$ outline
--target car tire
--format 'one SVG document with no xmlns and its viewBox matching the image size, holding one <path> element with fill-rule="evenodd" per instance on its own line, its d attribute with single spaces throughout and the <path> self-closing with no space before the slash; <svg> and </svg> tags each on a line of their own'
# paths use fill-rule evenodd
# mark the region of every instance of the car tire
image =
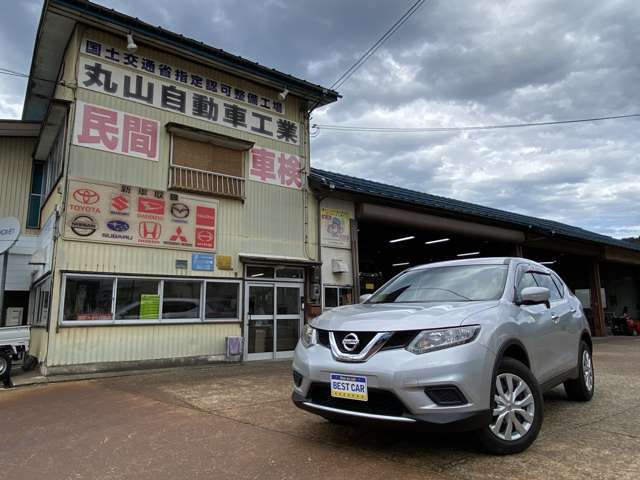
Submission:
<svg viewBox="0 0 640 480">
<path fill-rule="evenodd" d="M 7 381 L 10 377 L 12 365 L 12 356 L 7 352 L 0 352 L 0 382 Z"/>
<path fill-rule="evenodd" d="M 525 450 L 536 440 L 543 421 L 543 397 L 537 381 L 531 372 L 523 363 L 511 358 L 504 358 L 499 365 L 492 380 L 491 406 L 492 416 L 489 424 L 476 432 L 476 441 L 480 449 L 487 453 L 498 455 L 516 454 Z"/>
<path fill-rule="evenodd" d="M 568 380 L 563 384 L 569 400 L 585 402 L 588 401 L 593 397 L 595 386 L 595 381 L 591 349 L 585 341 L 581 341 L 579 355 L 578 366 L 579 378 Z"/>
</svg>

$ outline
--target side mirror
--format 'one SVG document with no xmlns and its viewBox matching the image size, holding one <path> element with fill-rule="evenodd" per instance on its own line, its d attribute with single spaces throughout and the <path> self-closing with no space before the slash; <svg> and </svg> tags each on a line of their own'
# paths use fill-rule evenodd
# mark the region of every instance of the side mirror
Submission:
<svg viewBox="0 0 640 480">
<path fill-rule="evenodd" d="M 373 294 L 362 294 L 364 295 L 360 295 L 359 299 L 359 303 L 363 303 L 369 299 L 372 295 Z"/>
<path fill-rule="evenodd" d="M 520 305 L 533 305 L 542 304 L 549 305 L 550 292 L 548 288 L 542 287 L 525 287 L 520 293 L 520 301 L 517 303 Z"/>
</svg>

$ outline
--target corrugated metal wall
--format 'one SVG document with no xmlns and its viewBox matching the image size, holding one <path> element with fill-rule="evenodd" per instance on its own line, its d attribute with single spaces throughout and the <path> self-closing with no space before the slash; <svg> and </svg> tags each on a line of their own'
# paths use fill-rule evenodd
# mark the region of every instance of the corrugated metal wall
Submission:
<svg viewBox="0 0 640 480">
<path fill-rule="evenodd" d="M 49 350 L 47 366 L 56 366 L 121 361 L 130 361 L 197 356 L 215 356 L 224 355 L 224 340 L 226 336 L 240 335 L 240 324 L 186 324 L 184 325 L 166 325 L 114 327 L 76 327 L 60 328 L 56 334 L 55 344 Z"/>
<path fill-rule="evenodd" d="M 0 137 L 0 218 L 7 216 L 14 216 L 19 219 L 23 232 L 26 224 L 31 179 L 32 163 L 32 154 L 35 147 L 35 139 L 28 137 Z M 38 230 L 31 230 L 30 233 L 37 234 Z"/>
<path fill-rule="evenodd" d="M 223 355 L 225 336 L 241 334 L 241 324 L 194 324 L 92 327 L 56 327 L 60 306 L 60 270 L 138 274 L 207 276 L 206 272 L 175 269 L 175 260 L 190 259 L 191 253 L 186 251 L 82 242 L 60 239 L 57 249 L 55 279 L 52 302 L 52 323 L 47 362 L 48 367 L 105 362 L 146 360 L 178 357 Z M 217 242 L 217 254 L 233 256 L 234 271 L 216 271 L 207 275 L 216 277 L 242 277 L 242 270 L 237 255 L 241 252 L 245 253 L 299 257 L 317 257 L 316 222 L 317 209 L 312 195 L 308 192 L 246 180 L 246 202 L 219 198 Z M 166 191 L 168 183 L 170 135 L 162 128 L 160 140 L 160 160 L 156 162 L 116 155 L 73 145 L 69 145 L 69 176 Z M 286 117 L 303 125 L 301 145 L 295 146 L 141 104 L 78 88 L 74 99 L 108 107 L 158 120 L 163 125 L 174 122 L 254 142 L 259 146 L 301 156 L 308 172 L 308 129 L 301 102 L 291 95 L 285 101 Z M 74 51 L 66 54 L 65 79 L 75 81 L 75 66 L 80 35 L 125 49 L 123 39 L 101 32 L 79 30 L 69 45 Z M 137 53 L 206 76 L 209 70 L 201 66 L 183 61 L 173 56 L 141 47 Z M 259 94 L 274 97 L 278 92 L 242 79 L 216 72 L 218 79 Z M 71 107 L 70 126 L 73 122 L 75 106 Z M 245 173 L 250 159 L 245 152 Z M 58 94 L 68 95 L 66 90 Z"/>
<path fill-rule="evenodd" d="M 30 338 L 29 353 L 34 356 L 41 360 L 41 361 L 45 359 L 47 351 L 48 335 L 48 331 L 44 328 L 32 328 L 30 331 Z"/>
</svg>

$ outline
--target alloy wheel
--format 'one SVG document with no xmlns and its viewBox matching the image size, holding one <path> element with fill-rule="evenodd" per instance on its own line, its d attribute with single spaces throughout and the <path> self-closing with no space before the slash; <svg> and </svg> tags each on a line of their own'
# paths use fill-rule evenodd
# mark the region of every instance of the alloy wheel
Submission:
<svg viewBox="0 0 640 480">
<path fill-rule="evenodd" d="M 7 370 L 8 364 L 6 358 L 2 356 L 0 356 L 0 377 L 5 374 L 6 370 Z"/>
<path fill-rule="evenodd" d="M 533 394 L 527 383 L 520 377 L 511 373 L 501 373 L 496 378 L 495 384 L 496 392 L 494 397 L 495 407 L 492 412 L 493 418 L 490 429 L 500 440 L 515 441 L 523 437 L 530 430 L 534 420 L 535 410 L 535 403 Z"/>
<path fill-rule="evenodd" d="M 582 365 L 584 381 L 585 386 L 590 393 L 593 388 L 594 381 L 592 360 L 589 351 L 585 349 L 582 356 Z"/>
</svg>

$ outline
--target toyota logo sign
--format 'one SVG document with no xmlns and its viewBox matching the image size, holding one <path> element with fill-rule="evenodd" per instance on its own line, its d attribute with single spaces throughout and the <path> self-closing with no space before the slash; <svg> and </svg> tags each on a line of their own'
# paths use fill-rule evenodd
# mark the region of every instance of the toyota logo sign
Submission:
<svg viewBox="0 0 640 480">
<path fill-rule="evenodd" d="M 359 345 L 360 341 L 358 337 L 355 333 L 349 333 L 344 337 L 342 341 L 342 345 L 346 351 L 351 352 L 355 351 Z"/>
<path fill-rule="evenodd" d="M 73 193 L 73 197 L 76 201 L 81 203 L 85 205 L 90 205 L 94 204 L 98 202 L 100 198 L 99 194 L 93 190 L 86 188 L 78 188 Z"/>
</svg>

